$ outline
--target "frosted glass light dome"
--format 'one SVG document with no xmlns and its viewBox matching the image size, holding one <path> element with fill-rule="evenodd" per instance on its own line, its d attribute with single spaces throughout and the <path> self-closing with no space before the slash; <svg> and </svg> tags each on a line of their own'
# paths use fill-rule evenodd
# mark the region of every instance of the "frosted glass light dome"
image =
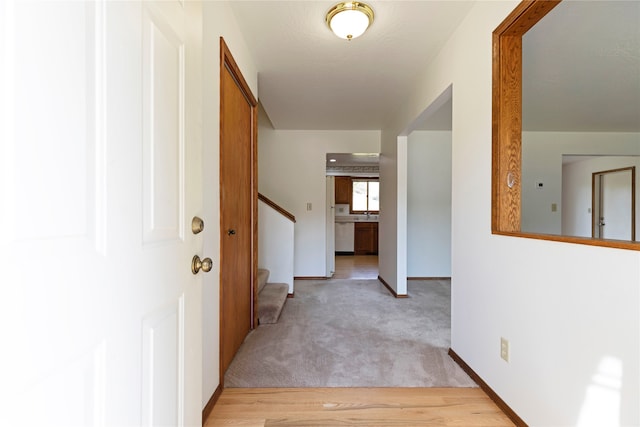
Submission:
<svg viewBox="0 0 640 427">
<path fill-rule="evenodd" d="M 349 40 L 359 37 L 364 33 L 373 21 L 373 10 L 366 4 L 358 2 L 348 2 L 346 3 L 340 3 L 333 7 L 327 14 L 326 20 L 328 25 L 331 29 L 338 37 Z"/>
</svg>

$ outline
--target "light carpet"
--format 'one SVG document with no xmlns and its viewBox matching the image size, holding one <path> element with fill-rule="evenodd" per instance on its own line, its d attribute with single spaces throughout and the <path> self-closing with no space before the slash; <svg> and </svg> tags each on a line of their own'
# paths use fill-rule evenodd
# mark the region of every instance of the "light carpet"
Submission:
<svg viewBox="0 0 640 427">
<path fill-rule="evenodd" d="M 477 386 L 447 354 L 450 343 L 450 280 L 409 281 L 409 298 L 395 299 L 378 280 L 334 280 L 321 281 L 295 281 L 295 298 L 287 300 L 278 323 L 261 325 L 248 335 L 225 374 L 225 387 L 473 387 Z"/>
</svg>

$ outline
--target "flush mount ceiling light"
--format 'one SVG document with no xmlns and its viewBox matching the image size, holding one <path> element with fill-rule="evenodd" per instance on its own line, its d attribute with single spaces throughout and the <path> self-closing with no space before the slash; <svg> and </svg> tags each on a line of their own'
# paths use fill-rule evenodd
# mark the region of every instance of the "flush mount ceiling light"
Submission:
<svg viewBox="0 0 640 427">
<path fill-rule="evenodd" d="M 330 28 L 338 37 L 349 40 L 358 37 L 364 33 L 373 22 L 374 18 L 374 14 L 372 8 L 365 3 L 357 2 L 344 2 L 336 5 L 330 9 L 326 16 L 326 20 L 327 24 Z"/>
</svg>

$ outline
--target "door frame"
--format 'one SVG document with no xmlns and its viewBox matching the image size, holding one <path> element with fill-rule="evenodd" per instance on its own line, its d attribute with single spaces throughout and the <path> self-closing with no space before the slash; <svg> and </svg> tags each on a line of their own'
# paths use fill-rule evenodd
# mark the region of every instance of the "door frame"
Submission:
<svg viewBox="0 0 640 427">
<path fill-rule="evenodd" d="M 636 222 L 635 195 L 636 191 L 635 186 L 635 166 L 627 167 L 595 172 L 592 173 L 592 227 L 592 238 L 603 239 L 599 237 L 602 233 L 597 229 L 599 225 L 599 217 L 601 216 L 602 194 L 602 188 L 600 184 L 600 180 L 604 175 L 609 174 L 630 171 L 631 173 L 631 241 L 635 241 L 636 237 L 635 228 L 636 230 Z"/>
<path fill-rule="evenodd" d="M 256 329 L 258 322 L 257 275 L 258 263 L 258 200 L 257 167 L 257 100 L 253 95 L 249 86 L 244 78 L 223 37 L 220 37 L 220 129 L 219 133 L 220 141 L 222 147 L 222 124 L 224 119 L 223 112 L 223 104 L 225 100 L 225 94 L 222 89 L 222 74 L 227 70 L 232 76 L 251 108 L 251 123 L 252 128 L 251 135 L 251 218 L 252 235 L 251 242 L 251 263 L 252 267 L 251 276 L 250 311 L 251 315 L 250 330 Z M 220 265 L 220 305 L 219 368 L 220 372 L 219 376 L 220 388 L 224 388 L 224 370 L 222 358 L 223 352 L 223 341 L 222 328 L 225 323 L 222 307 L 223 302 L 222 295 L 223 290 L 222 273 L 224 265 Z M 221 216 L 220 229 L 220 237 L 226 236 Z M 224 259 L 223 254 L 221 254 L 221 263 Z M 222 186 L 223 180 L 221 176 L 220 185 Z M 219 193 L 222 194 L 222 188 Z"/>
<path fill-rule="evenodd" d="M 330 175 L 326 175 L 326 195 L 327 201 L 325 209 L 326 209 L 326 269 L 325 274 L 327 278 L 331 278 L 335 272 L 335 177 Z"/>
</svg>

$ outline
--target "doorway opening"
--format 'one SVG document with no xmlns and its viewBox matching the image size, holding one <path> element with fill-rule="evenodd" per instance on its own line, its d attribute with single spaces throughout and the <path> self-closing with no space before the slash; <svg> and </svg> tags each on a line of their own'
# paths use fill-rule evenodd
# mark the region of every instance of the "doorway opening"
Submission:
<svg viewBox="0 0 640 427">
<path fill-rule="evenodd" d="M 451 260 L 452 198 L 452 87 L 450 86 L 429 106 L 416 119 L 409 127 L 405 137 L 399 137 L 399 151 L 401 145 L 405 145 L 406 161 L 398 166 L 399 172 L 403 167 L 406 172 L 405 187 L 398 189 L 398 194 L 405 194 L 403 207 L 399 204 L 399 213 L 402 207 L 406 214 L 405 228 L 398 226 L 398 234 L 405 234 L 406 254 L 404 259 L 398 256 L 398 272 L 404 266 L 407 279 L 451 278 L 452 274 Z"/>
<path fill-rule="evenodd" d="M 378 275 L 378 223 L 380 212 L 379 153 L 326 153 L 327 204 L 327 255 L 326 277 L 335 278 L 364 277 L 376 279 Z"/>
</svg>

